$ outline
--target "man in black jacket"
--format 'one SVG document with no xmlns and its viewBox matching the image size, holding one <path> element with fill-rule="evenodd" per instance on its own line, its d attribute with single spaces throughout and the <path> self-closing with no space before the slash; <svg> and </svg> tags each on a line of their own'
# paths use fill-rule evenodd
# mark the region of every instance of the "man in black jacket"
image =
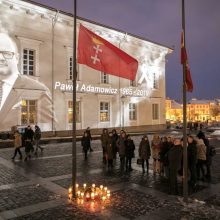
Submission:
<svg viewBox="0 0 220 220">
<path fill-rule="evenodd" d="M 179 170 L 181 166 L 181 162 L 182 156 L 183 151 L 181 143 L 181 139 L 179 138 L 175 138 L 174 143 L 174 144 L 171 148 L 168 153 L 169 169 L 170 188 L 170 194 L 177 195 L 178 193 L 178 187 L 177 182 L 178 170 Z"/>
<path fill-rule="evenodd" d="M 197 175 L 195 174 L 197 174 L 196 170 L 197 158 L 197 149 L 196 142 L 192 136 L 190 136 L 192 135 L 188 136 L 187 141 L 188 139 L 188 146 L 187 150 L 188 156 L 188 166 L 190 173 L 190 182 L 189 182 L 192 189 L 194 192 L 196 185 Z"/>
</svg>

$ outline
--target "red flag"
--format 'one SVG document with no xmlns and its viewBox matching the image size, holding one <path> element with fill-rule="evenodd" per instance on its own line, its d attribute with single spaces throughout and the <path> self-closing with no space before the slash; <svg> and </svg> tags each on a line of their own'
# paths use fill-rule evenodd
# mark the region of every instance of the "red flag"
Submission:
<svg viewBox="0 0 220 220">
<path fill-rule="evenodd" d="M 86 28 L 82 25 L 80 25 L 78 45 L 78 63 L 83 64 L 95 69 L 106 73 L 124 78 L 131 80 L 135 80 L 137 70 L 138 66 L 138 61 L 126 53 L 107 41 Z"/>
<path fill-rule="evenodd" d="M 181 39 L 181 64 L 186 64 L 186 82 L 187 90 L 188 92 L 192 92 L 193 90 L 193 82 L 191 76 L 190 68 L 189 67 L 187 54 L 184 42 L 184 34 L 182 30 Z"/>
</svg>

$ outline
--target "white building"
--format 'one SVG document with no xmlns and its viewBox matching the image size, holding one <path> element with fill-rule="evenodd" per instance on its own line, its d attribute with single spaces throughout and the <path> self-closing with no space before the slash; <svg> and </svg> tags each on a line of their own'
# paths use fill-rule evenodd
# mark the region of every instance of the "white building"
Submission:
<svg viewBox="0 0 220 220">
<path fill-rule="evenodd" d="M 8 130 L 14 125 L 21 125 L 38 123 L 44 130 L 66 130 L 71 129 L 72 117 L 72 90 L 71 81 L 73 73 L 72 69 L 73 39 L 73 17 L 67 13 L 59 12 L 52 8 L 36 4 L 32 4 L 21 0 L 0 0 L 0 12 L 1 30 L 5 29 L 10 37 L 15 41 L 18 49 L 19 57 L 18 69 L 20 73 L 42 83 L 50 90 L 52 101 L 51 110 L 54 109 L 54 114 L 48 114 L 48 109 L 42 100 L 42 92 L 34 87 L 24 89 L 21 83 L 20 88 L 14 87 L 14 92 L 23 90 L 19 94 L 17 102 L 13 104 L 10 110 L 5 111 L 0 130 Z M 77 98 L 77 129 L 84 129 L 88 126 L 92 128 L 115 127 L 137 127 L 150 126 L 152 127 L 165 126 L 165 75 L 166 55 L 172 52 L 170 48 L 130 34 L 80 18 L 78 21 L 77 28 L 81 22 L 86 27 L 112 43 L 137 59 L 139 63 L 138 73 L 135 81 L 131 81 L 103 73 L 90 68 L 84 65 L 78 65 Z"/>
</svg>

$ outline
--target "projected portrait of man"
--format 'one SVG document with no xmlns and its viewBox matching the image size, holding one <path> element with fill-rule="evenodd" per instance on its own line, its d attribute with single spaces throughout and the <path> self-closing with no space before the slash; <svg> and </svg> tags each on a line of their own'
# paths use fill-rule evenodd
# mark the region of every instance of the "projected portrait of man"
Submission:
<svg viewBox="0 0 220 220">
<path fill-rule="evenodd" d="M 10 115 L 15 107 L 19 108 L 21 101 L 23 97 L 30 97 L 30 99 L 34 99 L 40 101 L 43 107 L 43 108 L 38 107 L 38 115 L 40 115 L 41 122 L 45 124 L 51 123 L 52 111 L 52 104 L 50 92 L 48 88 L 42 83 L 32 78 L 25 75 L 20 74 L 18 70 L 18 64 L 19 56 L 15 42 L 11 39 L 7 33 L 0 33 L 0 131 L 4 126 L 5 119 L 8 123 L 7 119 L 8 115 Z M 17 121 L 15 121 L 13 125 L 16 125 Z"/>
</svg>

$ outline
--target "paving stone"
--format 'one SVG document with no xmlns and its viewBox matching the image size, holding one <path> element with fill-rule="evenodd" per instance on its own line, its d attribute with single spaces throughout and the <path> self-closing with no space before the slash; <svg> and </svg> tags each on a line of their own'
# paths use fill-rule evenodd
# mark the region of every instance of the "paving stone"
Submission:
<svg viewBox="0 0 220 220">
<path fill-rule="evenodd" d="M 1 164 L 0 165 L 0 185 L 4 185 L 16 183 L 28 181 L 28 179 L 23 176 L 20 175 L 16 173 L 16 171 L 12 169 L 8 168 Z"/>
<path fill-rule="evenodd" d="M 124 189 L 112 193 L 111 201 L 109 207 L 112 211 L 117 213 L 129 219 L 135 219 L 136 217 L 143 216 L 152 212 L 160 208 L 167 206 L 168 202 L 166 201 L 161 200 L 151 195 L 143 193 L 140 192 L 132 189 Z"/>
<path fill-rule="evenodd" d="M 168 212 L 169 210 L 170 216 L 165 220 L 219 220 L 220 218 L 220 211 L 212 207 L 210 207 L 206 205 L 195 203 L 190 203 L 187 205 L 181 205 L 177 203 L 176 203 L 169 206 L 167 208 Z"/>
<path fill-rule="evenodd" d="M 41 212 L 32 213 L 32 214 L 16 218 L 13 218 L 13 220 L 40 220 L 38 219 L 45 220 L 71 220 L 75 219 L 80 220 L 96 220 L 103 219 L 100 215 L 100 213 L 93 213 L 89 211 L 85 208 L 71 204 L 72 205 L 60 206 L 55 208 L 39 211 Z M 105 217 L 104 219 L 108 220 L 109 219 Z"/>
<path fill-rule="evenodd" d="M 56 199 L 56 194 L 53 193 L 45 189 L 41 186 L 33 185 L 29 185 L 31 186 L 24 186 L 0 191 L 0 212 L 3 211 L 14 209 L 25 206 L 42 202 L 44 202 Z"/>
</svg>

